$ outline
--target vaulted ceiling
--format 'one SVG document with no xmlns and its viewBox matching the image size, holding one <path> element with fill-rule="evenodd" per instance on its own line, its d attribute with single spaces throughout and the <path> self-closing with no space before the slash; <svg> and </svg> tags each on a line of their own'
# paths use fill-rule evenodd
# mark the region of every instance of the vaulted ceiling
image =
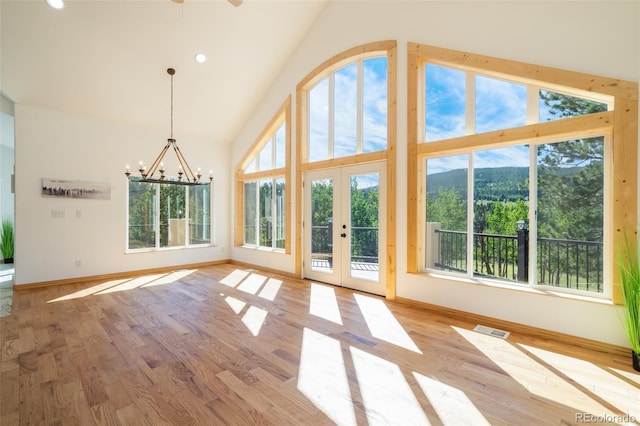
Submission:
<svg viewBox="0 0 640 426">
<path fill-rule="evenodd" d="M 174 67 L 174 132 L 203 135 L 215 143 L 226 144 L 233 139 L 325 5 L 327 0 L 293 1 L 245 0 L 239 8 L 223 0 L 186 0 L 182 5 L 166 0 L 67 0 L 63 9 L 51 9 L 44 0 L 0 0 L 0 90 L 14 102 L 142 125 L 170 129 L 170 78 L 165 69 Z M 193 57 L 199 52 L 207 54 L 207 61 L 201 65 Z"/>
</svg>

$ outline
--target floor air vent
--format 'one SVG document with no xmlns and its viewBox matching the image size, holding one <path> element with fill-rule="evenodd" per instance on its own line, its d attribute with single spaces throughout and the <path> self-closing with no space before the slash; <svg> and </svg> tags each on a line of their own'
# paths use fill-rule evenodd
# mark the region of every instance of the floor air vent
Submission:
<svg viewBox="0 0 640 426">
<path fill-rule="evenodd" d="M 473 331 L 504 339 L 507 339 L 510 333 L 509 332 L 481 325 L 477 325 L 473 330 Z"/>
</svg>

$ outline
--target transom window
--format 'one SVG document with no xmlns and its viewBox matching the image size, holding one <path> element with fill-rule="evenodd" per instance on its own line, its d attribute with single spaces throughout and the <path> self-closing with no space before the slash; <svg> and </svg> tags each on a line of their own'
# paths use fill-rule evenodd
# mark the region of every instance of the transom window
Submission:
<svg viewBox="0 0 640 426">
<path fill-rule="evenodd" d="M 637 84 L 410 43 L 409 48 L 409 197 L 408 272 L 429 271 L 451 276 L 459 275 L 478 280 L 497 280 L 507 284 L 533 286 L 620 300 L 612 283 L 616 275 L 612 252 L 624 228 L 635 229 L 637 192 L 636 133 L 632 130 L 637 122 Z"/>
<path fill-rule="evenodd" d="M 517 127 L 535 123 L 607 111 L 613 104 L 613 97 L 593 94 L 593 99 L 557 92 L 532 85 L 491 77 L 474 72 L 425 62 L 425 105 L 424 109 L 425 129 L 424 143 L 467 135 Z"/>
<path fill-rule="evenodd" d="M 249 163 L 244 169 L 244 173 L 254 173 L 252 172 L 284 168 L 286 165 L 286 122 L 283 121 L 278 129 L 264 141 L 264 144 L 257 154 L 251 159 Z"/>
<path fill-rule="evenodd" d="M 288 183 L 290 171 L 289 162 L 289 135 L 290 99 L 287 99 L 260 136 L 240 161 L 236 170 L 236 200 L 234 245 L 241 246 L 266 248 L 289 251 L 289 223 L 288 214 L 289 206 Z"/>
<path fill-rule="evenodd" d="M 387 150 L 387 56 L 380 56 L 357 60 L 329 73 L 315 84 L 308 92 L 308 162 L 313 162 L 371 152 Z"/>
</svg>

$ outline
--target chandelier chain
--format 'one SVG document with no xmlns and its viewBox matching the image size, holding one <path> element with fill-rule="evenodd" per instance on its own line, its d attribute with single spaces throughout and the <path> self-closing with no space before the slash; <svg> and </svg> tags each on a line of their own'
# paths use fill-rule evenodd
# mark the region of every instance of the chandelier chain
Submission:
<svg viewBox="0 0 640 426">
<path fill-rule="evenodd" d="M 167 141 L 167 143 L 156 158 L 148 170 L 140 160 L 139 170 L 141 178 L 136 180 L 149 183 L 157 183 L 183 185 L 209 185 L 213 180 L 213 172 L 210 170 L 209 182 L 201 182 L 200 180 L 202 175 L 199 168 L 195 174 L 181 152 L 173 135 L 173 107 L 174 109 L 173 77 L 175 73 L 175 69 L 169 67 L 166 72 L 171 76 L 170 89 L 170 137 Z M 168 178 L 165 173 L 164 165 L 162 161 L 169 148 L 172 148 L 177 158 L 179 166 L 177 179 L 173 178 Z M 128 164 L 125 170 L 126 177 L 131 179 L 131 175 Z M 157 170 L 160 174 L 159 178 L 153 177 Z"/>
</svg>

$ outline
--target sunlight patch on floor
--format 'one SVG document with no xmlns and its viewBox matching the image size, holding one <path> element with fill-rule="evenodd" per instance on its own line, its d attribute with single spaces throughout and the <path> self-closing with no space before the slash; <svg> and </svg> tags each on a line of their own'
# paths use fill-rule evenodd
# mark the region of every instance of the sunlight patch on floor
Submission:
<svg viewBox="0 0 640 426">
<path fill-rule="evenodd" d="M 590 362 L 523 344 L 518 345 L 553 368 L 577 383 L 587 390 L 617 409 L 622 413 L 631 415 L 640 419 L 640 389 Z M 602 384 L 601 386 L 594 386 L 593 383 Z"/>
<path fill-rule="evenodd" d="M 414 342 L 382 300 L 358 294 L 353 294 L 372 336 L 390 343 L 420 354 L 423 354 Z"/>
<path fill-rule="evenodd" d="M 623 377 L 630 382 L 633 382 L 638 389 L 640 389 L 640 373 L 633 373 L 623 370 L 608 367 L 610 368 L 607 369 L 613 372 L 613 374 L 617 374 L 619 376 Z"/>
<path fill-rule="evenodd" d="M 244 271 L 236 269 L 225 277 L 220 283 L 246 293 L 260 297 L 270 301 L 274 300 L 282 284 L 281 280 L 271 278 L 249 271 Z M 245 310 L 241 320 L 253 336 L 257 337 L 266 321 L 268 311 L 258 307 L 250 305 L 246 308 L 248 303 L 231 296 L 224 296 L 224 292 L 219 295 L 225 297 L 225 301 L 234 312 L 239 315 Z"/>
<path fill-rule="evenodd" d="M 223 284 L 229 287 L 236 287 L 244 278 L 250 274 L 250 272 L 237 269 L 227 275 L 226 277 L 219 281 L 219 283 Z"/>
<path fill-rule="evenodd" d="M 254 273 L 252 273 L 242 281 L 237 287 L 238 290 L 255 295 L 265 282 L 267 280 L 266 276 L 261 275 Z"/>
<path fill-rule="evenodd" d="M 281 286 L 283 282 L 279 279 L 269 278 L 263 288 L 258 295 L 258 296 L 262 298 L 270 301 L 274 301 Z"/>
<path fill-rule="evenodd" d="M 126 281 L 121 284 L 106 289 L 95 293 L 96 295 L 105 294 L 116 292 L 132 290 L 143 286 L 163 277 L 166 274 L 158 274 L 154 275 L 150 275 L 139 277 Z"/>
<path fill-rule="evenodd" d="M 267 316 L 268 312 L 260 308 L 253 306 L 249 306 L 249 307 L 243 316 L 242 319 L 243 324 L 249 329 L 253 336 L 258 336 Z"/>
<path fill-rule="evenodd" d="M 240 300 L 230 296 L 225 297 L 225 301 L 231 308 L 234 312 L 234 313 L 238 314 L 243 310 L 247 303 Z"/>
<path fill-rule="evenodd" d="M 128 279 L 121 279 L 119 280 L 113 280 L 109 281 L 86 288 L 67 295 L 52 299 L 47 302 L 48 303 L 56 302 L 81 298 L 92 295 L 115 286 L 118 286 L 130 280 Z"/>
<path fill-rule="evenodd" d="M 161 285 L 171 284 L 197 271 L 198 270 L 192 269 L 184 269 L 182 270 L 177 270 L 160 277 L 148 283 L 141 286 L 142 287 L 150 287 L 154 286 Z"/>
<path fill-rule="evenodd" d="M 315 406 L 336 423 L 340 425 L 357 425 L 350 389 L 340 343 L 339 341 L 304 327 L 301 348 L 299 375 L 297 387 Z"/>
<path fill-rule="evenodd" d="M 473 425 L 481 426 L 490 424 L 464 392 L 459 389 L 413 371 L 413 374 L 421 388 L 444 425 Z"/>
<path fill-rule="evenodd" d="M 56 302 L 80 298 L 92 295 L 100 295 L 123 291 L 127 291 L 143 287 L 148 287 L 171 284 L 198 270 L 179 270 L 168 273 L 149 275 L 139 277 L 114 280 L 108 281 L 50 300 L 46 303 Z"/>
<path fill-rule="evenodd" d="M 309 314 L 322 318 L 340 325 L 343 325 L 340 312 L 337 301 L 334 288 L 327 286 L 314 283 L 311 283 L 310 292 Z"/>
<path fill-rule="evenodd" d="M 398 365 L 354 347 L 349 347 L 352 357 L 369 425 L 387 425 L 391 424 L 406 425 L 426 425 L 430 424 L 416 397 Z"/>
<path fill-rule="evenodd" d="M 576 412 L 589 413 L 597 416 L 618 414 L 600 402 L 600 397 L 593 398 L 589 396 L 592 390 L 583 390 L 538 362 L 533 358 L 520 350 L 507 341 L 453 326 L 452 328 L 499 367 L 531 393 L 539 397 L 552 401 L 562 401 L 563 405 L 574 408 Z"/>
</svg>

